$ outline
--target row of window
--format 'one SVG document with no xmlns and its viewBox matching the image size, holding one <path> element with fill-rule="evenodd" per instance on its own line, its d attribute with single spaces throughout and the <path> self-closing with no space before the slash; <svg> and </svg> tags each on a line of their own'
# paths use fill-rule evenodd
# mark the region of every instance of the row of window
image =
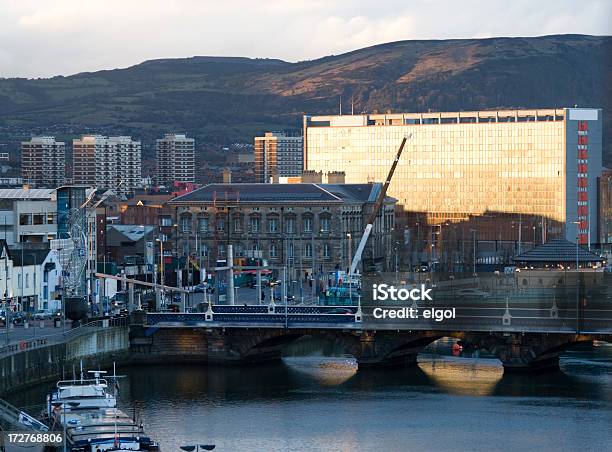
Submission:
<svg viewBox="0 0 612 452">
<path fill-rule="evenodd" d="M 23 213 L 19 215 L 19 224 L 23 226 L 26 225 L 37 225 L 52 224 L 56 224 L 56 220 L 57 214 L 52 212 L 46 213 Z"/>
<path fill-rule="evenodd" d="M 260 217 L 254 216 L 248 218 L 248 232 L 262 232 L 262 221 Z M 202 217 L 197 219 L 197 231 L 200 233 L 206 233 L 212 231 L 209 217 Z M 266 225 L 266 232 L 272 233 L 276 233 L 280 232 L 280 218 L 268 218 Z M 283 223 L 283 228 L 285 233 L 292 234 L 297 232 L 296 221 L 294 218 L 286 218 Z M 310 234 L 313 230 L 314 217 L 310 216 L 306 216 L 302 218 L 302 232 Z M 319 218 L 320 232 L 325 233 L 329 232 L 331 228 L 331 218 L 328 216 L 323 216 Z M 190 233 L 192 228 L 192 221 L 190 217 L 182 217 L 180 220 L 180 229 L 182 233 Z M 226 231 L 226 220 L 222 218 L 217 218 L 216 223 L 216 231 Z M 235 232 L 243 232 L 243 222 L 234 220 L 233 223 Z"/>
</svg>

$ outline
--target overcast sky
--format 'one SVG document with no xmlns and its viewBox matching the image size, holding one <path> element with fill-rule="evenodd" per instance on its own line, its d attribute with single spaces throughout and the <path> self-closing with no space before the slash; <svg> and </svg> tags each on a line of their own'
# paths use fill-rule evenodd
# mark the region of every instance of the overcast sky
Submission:
<svg viewBox="0 0 612 452">
<path fill-rule="evenodd" d="M 371 0 L 367 1 L 333 0 L 13 0 L 0 0 L 0 77 L 40 77 L 130 66 L 148 59 L 202 55 L 264 57 L 296 61 L 340 53 L 383 42 L 411 39 L 460 38 L 506 36 L 531 36 L 568 33 L 612 35 L 612 0 Z"/>
</svg>

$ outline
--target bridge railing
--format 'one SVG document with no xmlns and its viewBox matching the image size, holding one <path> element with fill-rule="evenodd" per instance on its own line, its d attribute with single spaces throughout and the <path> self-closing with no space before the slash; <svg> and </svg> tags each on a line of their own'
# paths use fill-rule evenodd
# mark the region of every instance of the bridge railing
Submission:
<svg viewBox="0 0 612 452">
<path fill-rule="evenodd" d="M 438 310 L 451 310 L 455 307 L 455 317 L 440 321 L 422 316 L 414 319 L 382 319 L 374 317 L 372 305 L 363 307 L 360 318 L 356 315 L 357 307 L 311 306 L 289 306 L 285 314 L 285 306 L 268 306 L 262 305 L 248 306 L 212 306 L 212 313 L 148 313 L 146 325 L 169 326 L 183 326 L 209 324 L 245 327 L 279 325 L 300 327 L 306 324 L 342 324 L 358 329 L 397 329 L 408 330 L 532 332 L 612 334 L 612 306 L 586 310 L 579 307 L 577 311 L 575 306 L 565 306 L 543 307 L 530 304 L 519 304 L 515 306 L 503 305 L 480 304 L 469 306 L 432 306 Z M 433 308 L 429 305 L 419 307 L 419 309 Z M 393 309 L 398 306 L 386 306 Z"/>
</svg>

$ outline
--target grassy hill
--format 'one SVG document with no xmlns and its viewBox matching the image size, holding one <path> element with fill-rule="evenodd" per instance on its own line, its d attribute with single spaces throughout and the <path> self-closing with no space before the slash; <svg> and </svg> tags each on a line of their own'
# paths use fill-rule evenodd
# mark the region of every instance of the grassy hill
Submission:
<svg viewBox="0 0 612 452">
<path fill-rule="evenodd" d="M 132 67 L 44 79 L 0 79 L 0 136 L 48 132 L 78 135 L 83 131 L 99 131 L 103 133 L 128 133 L 145 140 L 153 139 L 166 131 L 185 131 L 203 142 L 251 141 L 253 135 L 267 129 L 301 127 L 301 115 L 337 113 L 340 96 L 347 112 L 352 97 L 356 112 L 387 111 L 445 111 L 502 108 L 582 106 L 605 108 L 605 162 L 611 167 L 612 101 L 612 38 L 577 35 L 559 35 L 533 38 L 511 38 L 405 41 L 389 43 L 310 61 L 290 63 L 279 60 L 224 57 L 198 57 L 147 61 Z"/>
</svg>

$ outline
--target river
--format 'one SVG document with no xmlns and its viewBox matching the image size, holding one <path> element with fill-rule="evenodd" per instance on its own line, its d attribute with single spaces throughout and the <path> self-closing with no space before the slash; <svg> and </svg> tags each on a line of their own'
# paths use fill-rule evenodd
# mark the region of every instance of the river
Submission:
<svg viewBox="0 0 612 452">
<path fill-rule="evenodd" d="M 566 450 L 595 451 L 612 450 L 612 345 L 566 352 L 561 361 L 562 372 L 542 375 L 504 375 L 498 360 L 482 357 L 476 358 L 452 357 L 447 343 L 440 343 L 419 357 L 420 365 L 412 369 L 357 372 L 355 361 L 348 357 L 327 356 L 330 351 L 305 344 L 297 345 L 281 363 L 237 368 L 176 365 L 124 368 L 120 389 L 120 406 L 130 414 L 135 410 L 149 432 L 160 442 L 164 452 L 179 450 L 179 445 L 216 444 L 217 451 L 419 451 Z M 48 389 L 47 385 L 22 391 L 9 397 L 9 401 L 36 413 Z"/>
</svg>

